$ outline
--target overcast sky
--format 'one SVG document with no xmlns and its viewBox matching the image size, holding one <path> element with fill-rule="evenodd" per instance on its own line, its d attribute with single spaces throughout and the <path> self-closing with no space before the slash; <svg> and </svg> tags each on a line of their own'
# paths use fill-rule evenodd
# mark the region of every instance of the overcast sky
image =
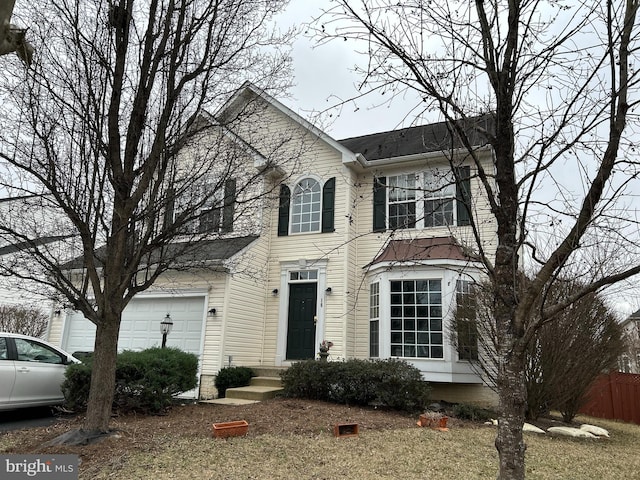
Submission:
<svg viewBox="0 0 640 480">
<path fill-rule="evenodd" d="M 294 44 L 293 56 L 294 78 L 295 87 L 290 90 L 292 98 L 280 99 L 285 105 L 304 117 L 320 124 L 321 128 L 335 139 L 339 139 L 390 130 L 409 125 L 414 117 L 405 118 L 415 103 L 408 100 L 394 99 L 392 105 L 374 106 L 385 101 L 385 97 L 377 96 L 358 100 L 357 104 L 351 103 L 343 107 L 339 113 L 335 109 L 332 116 L 325 115 L 323 121 L 313 118 L 313 114 L 358 95 L 356 85 L 361 78 L 353 72 L 354 64 L 364 62 L 364 58 L 355 52 L 356 47 L 353 42 L 335 41 L 318 47 L 313 40 L 301 35 Z M 302 24 L 321 14 L 321 8 L 330 6 L 329 0 L 291 0 L 285 12 L 281 15 L 279 23 L 282 27 Z"/>
</svg>

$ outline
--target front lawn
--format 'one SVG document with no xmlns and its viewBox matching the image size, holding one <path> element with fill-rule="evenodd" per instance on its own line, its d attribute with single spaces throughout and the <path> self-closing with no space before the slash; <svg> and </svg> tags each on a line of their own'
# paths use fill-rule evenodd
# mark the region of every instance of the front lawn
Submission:
<svg viewBox="0 0 640 480">
<path fill-rule="evenodd" d="M 70 428 L 77 427 L 77 419 L 52 427 L 5 434 L 0 438 L 0 451 L 23 453 L 76 453 L 81 457 L 80 479 L 154 479 L 362 479 L 494 479 L 497 471 L 497 454 L 494 447 L 495 427 L 451 419 L 448 433 L 416 427 L 417 416 L 303 400 L 277 399 L 259 404 L 238 407 L 211 405 L 192 405 L 174 408 L 168 416 L 144 417 L 132 415 L 113 419 L 117 434 L 98 444 L 82 447 L 40 447 L 43 442 Z M 609 429 L 612 437 L 608 440 L 579 440 L 527 434 L 527 479 L 617 479 L 636 478 L 640 469 L 640 457 L 637 453 L 640 442 L 640 426 L 594 419 L 578 418 Z M 248 436 L 224 440 L 211 438 L 211 423 L 246 419 L 250 425 Z M 333 438 L 332 426 L 339 422 L 359 423 L 359 436 L 350 438 Z"/>
</svg>

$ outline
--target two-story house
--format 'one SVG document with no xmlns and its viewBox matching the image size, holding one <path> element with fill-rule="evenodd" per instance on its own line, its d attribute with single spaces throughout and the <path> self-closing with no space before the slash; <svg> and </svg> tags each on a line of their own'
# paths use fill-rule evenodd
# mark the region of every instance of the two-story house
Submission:
<svg viewBox="0 0 640 480">
<path fill-rule="evenodd" d="M 619 371 L 626 373 L 640 374 L 640 310 L 635 312 L 625 319 L 621 324 L 624 333 L 626 344 L 626 349 L 619 359 Z"/>
<path fill-rule="evenodd" d="M 296 157 L 295 165 L 274 165 L 260 187 L 277 193 L 252 213 L 253 224 L 232 226 L 208 248 L 209 260 L 219 268 L 202 271 L 165 275 L 155 288 L 135 298 L 124 312 L 119 348 L 142 348 L 160 343 L 159 323 L 169 313 L 174 325 L 166 343 L 200 355 L 200 398 L 211 398 L 215 392 L 213 381 L 218 370 L 227 364 L 251 366 L 286 366 L 297 360 L 316 357 L 321 341 L 331 341 L 330 360 L 357 358 L 402 358 L 416 365 L 434 388 L 434 398 L 456 401 L 491 401 L 493 397 L 469 364 L 477 355 L 477 346 L 468 342 L 457 349 L 451 344 L 451 318 L 457 300 L 469 293 L 472 282 L 482 277 L 478 240 L 483 254 L 491 257 L 495 249 L 495 226 L 469 154 L 443 122 L 337 141 L 253 85 L 245 84 L 215 117 L 241 109 L 248 101 L 260 103 L 260 123 L 239 124 L 227 138 L 242 145 L 247 153 L 247 170 L 266 163 L 274 139 L 286 132 L 294 141 L 280 143 L 286 158 Z M 92 350 L 94 329 L 80 314 L 65 312 L 54 320 L 51 339 L 69 351 Z M 470 120 L 462 126 L 473 135 L 475 155 L 488 173 L 493 171 L 493 154 L 480 133 L 491 127 L 489 116 Z M 224 222 L 225 211 L 203 213 L 202 221 Z"/>
</svg>

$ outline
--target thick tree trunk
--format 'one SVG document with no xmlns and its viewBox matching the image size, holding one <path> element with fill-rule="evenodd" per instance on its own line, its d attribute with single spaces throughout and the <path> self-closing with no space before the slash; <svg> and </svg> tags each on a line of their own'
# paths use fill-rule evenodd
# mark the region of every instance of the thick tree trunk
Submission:
<svg viewBox="0 0 640 480">
<path fill-rule="evenodd" d="M 88 433 L 108 432 L 112 409 L 112 404 L 114 395 L 117 347 L 120 324 L 120 318 L 105 316 L 103 322 L 97 326 L 94 354 L 90 393 L 89 396 L 86 417 L 82 428 Z"/>
<path fill-rule="evenodd" d="M 522 428 L 525 420 L 526 400 L 526 388 L 524 380 L 524 355 L 511 352 L 500 356 L 505 360 L 501 362 L 498 374 L 498 392 L 500 399 L 498 421 L 498 433 L 495 443 L 499 456 L 499 480 L 525 480 L 525 452 L 526 446 L 524 442 Z"/>
</svg>

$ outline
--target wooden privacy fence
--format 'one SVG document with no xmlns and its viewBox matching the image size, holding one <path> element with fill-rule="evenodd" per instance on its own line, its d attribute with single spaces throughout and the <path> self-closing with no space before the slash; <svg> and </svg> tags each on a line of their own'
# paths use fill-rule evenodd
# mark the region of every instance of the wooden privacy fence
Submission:
<svg viewBox="0 0 640 480">
<path fill-rule="evenodd" d="M 587 403 L 580 409 L 580 413 L 595 417 L 618 420 L 640 424 L 640 375 L 627 373 L 616 372 L 599 376 L 590 389 Z"/>
</svg>

